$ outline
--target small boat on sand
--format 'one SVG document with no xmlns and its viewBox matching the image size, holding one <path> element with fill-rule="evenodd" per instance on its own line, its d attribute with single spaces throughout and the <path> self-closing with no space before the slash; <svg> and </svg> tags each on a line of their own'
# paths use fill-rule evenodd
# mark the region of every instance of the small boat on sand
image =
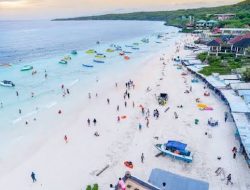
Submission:
<svg viewBox="0 0 250 190">
<path fill-rule="evenodd" d="M 83 64 L 82 65 L 83 67 L 87 67 L 90 68 L 95 67 L 93 65 Z"/>
<path fill-rule="evenodd" d="M 192 153 L 188 150 L 186 149 L 187 145 L 187 144 L 182 143 L 178 141 L 174 141 L 170 140 L 165 144 L 156 144 L 155 146 L 163 155 L 167 156 L 172 157 L 178 160 L 181 160 L 188 163 L 192 162 L 193 157 Z"/>
<path fill-rule="evenodd" d="M 104 61 L 100 60 L 93 60 L 93 62 L 98 63 L 106 63 Z"/>
<path fill-rule="evenodd" d="M 0 82 L 1 87 L 2 86 L 9 87 L 15 87 L 15 85 L 12 81 L 4 80 Z"/>
<path fill-rule="evenodd" d="M 22 71 L 26 71 L 34 69 L 32 68 L 34 67 L 30 65 L 26 65 L 22 67 L 21 70 Z"/>
</svg>

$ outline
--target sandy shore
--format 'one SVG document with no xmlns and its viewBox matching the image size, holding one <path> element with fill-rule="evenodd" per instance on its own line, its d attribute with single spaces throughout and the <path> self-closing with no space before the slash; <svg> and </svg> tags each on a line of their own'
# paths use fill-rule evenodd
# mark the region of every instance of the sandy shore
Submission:
<svg viewBox="0 0 250 190">
<path fill-rule="evenodd" d="M 1 172 L 0 189 L 17 190 L 41 189 L 52 190 L 85 189 L 88 184 L 98 183 L 101 189 L 108 189 L 110 183 L 114 183 L 129 169 L 124 166 L 123 162 L 127 160 L 134 162 L 133 174 L 147 181 L 152 168 L 161 168 L 182 175 L 206 181 L 210 183 L 210 189 L 250 189 L 250 173 L 244 159 L 240 154 L 233 160 L 232 147 L 239 145 L 234 136 L 235 127 L 232 122 L 224 123 L 224 112 L 229 110 L 211 91 L 211 96 L 207 97 L 203 96 L 204 91 L 202 82 L 192 84 L 190 79 L 194 78 L 189 74 L 182 77 L 183 70 L 177 70 L 171 59 L 178 55 L 183 56 L 189 52 L 184 51 L 182 47 L 185 41 L 191 41 L 192 37 L 188 36 L 177 42 L 175 46 L 156 54 L 153 58 L 144 63 L 140 69 L 122 77 L 118 81 L 114 80 L 110 83 L 97 83 L 93 86 L 92 97 L 88 100 L 86 93 L 78 107 L 73 109 L 67 109 L 62 106 L 63 114 L 57 115 L 58 106 L 51 109 L 52 115 L 44 115 L 36 125 L 54 125 L 61 126 L 42 137 L 26 154 L 25 160 L 16 163 L 15 167 L 8 167 L 12 162 L 6 160 L 6 168 Z M 193 163 L 188 164 L 165 157 L 154 157 L 158 152 L 153 144 L 164 143 L 169 139 L 182 141 L 188 144 L 194 155 Z M 233 186 L 227 186 L 226 181 L 215 175 L 215 170 L 219 167 L 224 167 L 226 174 L 232 173 Z M 158 105 L 155 95 L 166 91 L 169 95 L 169 101 L 166 107 L 162 107 Z M 125 83 L 131 79 L 135 84 L 135 89 L 129 90 L 130 99 L 126 99 L 128 107 L 124 106 Z M 214 111 L 201 111 L 197 108 L 195 98 L 200 98 L 202 102 L 214 107 Z M 149 127 L 146 127 L 145 117 L 141 113 L 140 104 L 151 111 Z M 207 126 L 207 120 L 211 117 L 219 121 L 219 127 L 212 128 Z M 160 116 L 157 120 L 153 118 L 152 111 L 157 108 L 160 112 Z M 97 126 L 87 124 L 87 118 L 97 119 Z M 32 171 L 36 172 L 37 182 L 33 184 L 30 176 Z M 109 168 L 97 178 L 96 174 L 109 163 Z M 117 116 L 128 116 L 117 123 Z M 192 93 L 183 93 L 192 85 Z M 145 162 L 141 163 L 141 153 L 145 154 Z M 199 119 L 200 123 L 195 126 L 194 119 Z M 179 115 L 178 119 L 174 119 L 174 111 Z M 138 123 L 142 123 L 142 131 L 138 129 Z M 181 52 L 176 52 L 176 47 L 180 45 Z M 68 140 L 68 144 L 63 140 L 66 133 Z M 97 130 L 100 135 L 99 137 L 93 136 Z M 164 113 L 165 108 L 170 106 L 170 110 Z M 110 104 L 107 104 L 106 98 L 110 98 Z M 146 92 L 148 86 L 153 90 Z M 165 66 L 160 57 L 164 57 Z M 182 109 L 177 108 L 178 105 L 183 105 Z M 118 104 L 120 108 L 119 112 L 116 110 Z M 98 97 L 95 97 L 94 93 L 98 93 Z M 119 87 L 114 86 L 116 81 Z M 158 136 L 158 141 L 153 137 Z M 132 106 L 134 101 L 136 107 Z M 73 90 L 73 94 L 78 92 Z M 210 135 L 205 135 L 206 131 Z M 220 156 L 221 160 L 216 159 Z"/>
</svg>

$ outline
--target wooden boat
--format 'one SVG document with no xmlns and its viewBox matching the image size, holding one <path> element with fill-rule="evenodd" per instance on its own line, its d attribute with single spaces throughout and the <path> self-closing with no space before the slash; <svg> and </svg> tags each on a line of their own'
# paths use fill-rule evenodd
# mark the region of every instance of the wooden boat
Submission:
<svg viewBox="0 0 250 190">
<path fill-rule="evenodd" d="M 94 57 L 99 58 L 106 58 L 106 56 L 104 55 L 97 55 Z"/>
<path fill-rule="evenodd" d="M 106 63 L 104 61 L 100 60 L 93 60 L 93 62 L 100 63 Z"/>
<path fill-rule="evenodd" d="M 92 49 L 90 49 L 85 52 L 88 54 L 92 54 L 96 53 L 96 51 Z"/>
<path fill-rule="evenodd" d="M 93 65 L 83 64 L 81 65 L 84 67 L 93 68 L 94 66 Z"/>
<path fill-rule="evenodd" d="M 186 150 L 186 146 L 188 145 L 177 141 L 169 141 L 165 144 L 156 144 L 155 146 L 162 154 L 166 156 L 173 157 L 175 159 L 183 161 L 188 163 L 192 162 L 193 157 L 192 153 L 188 150 Z"/>
<path fill-rule="evenodd" d="M 26 65 L 22 67 L 21 70 L 22 71 L 26 71 L 34 69 L 32 68 L 34 67 L 30 65 Z"/>
<path fill-rule="evenodd" d="M 115 51 L 112 49 L 107 49 L 106 52 L 107 52 L 111 53 Z"/>
<path fill-rule="evenodd" d="M 62 64 L 67 64 L 68 62 L 67 61 L 62 59 L 63 60 L 61 60 L 57 63 Z"/>
<path fill-rule="evenodd" d="M 15 87 L 15 85 L 12 81 L 4 80 L 0 82 L 0 85 L 6 87 Z"/>
</svg>

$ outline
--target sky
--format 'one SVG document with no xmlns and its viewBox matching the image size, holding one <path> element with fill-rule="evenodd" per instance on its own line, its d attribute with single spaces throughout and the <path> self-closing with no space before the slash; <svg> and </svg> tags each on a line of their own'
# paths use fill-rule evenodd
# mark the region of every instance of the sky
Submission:
<svg viewBox="0 0 250 190">
<path fill-rule="evenodd" d="M 82 16 L 103 14 L 110 13 L 119 13 L 141 11 L 154 11 L 171 10 L 183 8 L 210 7 L 219 5 L 232 4 L 243 0 L 0 0 L 0 20 L 20 20 L 47 19 L 73 17 Z"/>
</svg>

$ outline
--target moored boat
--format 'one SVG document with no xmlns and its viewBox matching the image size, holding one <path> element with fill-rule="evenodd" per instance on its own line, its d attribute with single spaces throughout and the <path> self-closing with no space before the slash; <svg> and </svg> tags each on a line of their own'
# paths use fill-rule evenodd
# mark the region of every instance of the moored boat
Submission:
<svg viewBox="0 0 250 190">
<path fill-rule="evenodd" d="M 77 50 L 72 50 L 71 53 L 73 55 L 77 55 L 78 54 Z"/>
<path fill-rule="evenodd" d="M 132 47 L 133 50 L 139 50 L 139 48 L 137 47 Z"/>
<path fill-rule="evenodd" d="M 125 61 L 126 60 L 129 60 L 131 58 L 128 56 L 124 56 Z"/>
<path fill-rule="evenodd" d="M 107 52 L 111 53 L 115 51 L 112 49 L 107 49 L 106 52 Z"/>
<path fill-rule="evenodd" d="M 156 144 L 155 147 L 160 151 L 161 151 L 163 155 L 175 158 L 176 159 L 181 160 L 188 163 L 192 162 L 193 157 L 192 153 L 188 150 L 186 149 L 187 145 L 187 144 L 182 143 L 178 141 L 169 141 L 165 144 Z"/>
<path fill-rule="evenodd" d="M 95 66 L 92 65 L 84 64 L 82 64 L 83 67 L 87 67 L 91 68 Z"/>
<path fill-rule="evenodd" d="M 0 82 L 1 87 L 2 86 L 9 87 L 15 87 L 15 85 L 12 81 L 4 80 Z"/>
<path fill-rule="evenodd" d="M 96 53 L 96 51 L 92 49 L 90 49 L 85 52 L 88 54 L 92 54 Z"/>
<path fill-rule="evenodd" d="M 106 56 L 104 55 L 98 55 L 98 54 L 94 57 L 99 58 L 106 58 Z"/>
<path fill-rule="evenodd" d="M 104 63 L 104 61 L 100 60 L 98 60 L 94 59 L 93 61 L 97 63 Z"/>
<path fill-rule="evenodd" d="M 65 60 L 61 60 L 57 63 L 62 64 L 66 64 L 69 63 Z"/>
<path fill-rule="evenodd" d="M 32 68 L 34 67 L 30 65 L 26 65 L 22 67 L 21 70 L 22 71 L 26 71 L 34 69 Z"/>
</svg>

